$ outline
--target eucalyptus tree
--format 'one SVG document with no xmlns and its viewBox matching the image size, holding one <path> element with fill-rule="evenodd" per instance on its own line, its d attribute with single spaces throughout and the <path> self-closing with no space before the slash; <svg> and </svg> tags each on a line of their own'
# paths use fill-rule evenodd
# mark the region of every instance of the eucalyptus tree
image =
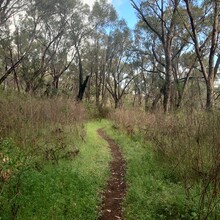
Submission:
<svg viewBox="0 0 220 220">
<path fill-rule="evenodd" d="M 96 105 L 98 107 L 102 106 L 105 99 L 106 94 L 106 90 L 105 86 L 106 82 L 106 68 L 109 61 L 107 55 L 108 36 L 111 29 L 113 29 L 117 22 L 118 17 L 116 11 L 112 5 L 105 0 L 99 0 L 94 3 L 91 13 L 90 18 L 92 22 L 93 30 L 91 37 L 90 48 L 91 49 L 88 55 L 90 56 L 90 68 L 92 76 L 92 81 L 94 78 L 95 93 Z"/>
<path fill-rule="evenodd" d="M 56 30 L 61 28 L 62 32 L 62 36 L 57 44 L 53 48 L 55 52 L 49 64 L 49 72 L 52 77 L 52 84 L 51 82 L 52 90 L 52 94 L 56 94 L 59 88 L 59 82 L 65 72 L 69 70 L 70 66 L 76 61 L 76 55 L 77 53 L 75 48 L 76 32 L 82 29 L 81 23 L 80 25 L 79 20 L 80 13 L 84 13 L 85 8 L 88 8 L 78 1 L 69 1 L 63 2 L 60 8 L 57 13 L 58 13 L 60 19 L 57 20 L 57 14 L 55 19 L 58 22 L 53 22 L 55 26 L 50 28 L 52 30 Z M 74 30 L 71 28 L 75 25 Z"/>
<path fill-rule="evenodd" d="M 85 50 L 86 41 L 89 40 L 91 31 L 91 27 L 89 19 L 90 10 L 88 5 L 84 5 L 82 2 L 78 1 L 68 20 L 68 30 L 67 34 L 69 39 L 70 39 L 70 43 L 75 51 L 76 57 L 76 62 L 75 62 L 78 66 L 78 93 L 76 99 L 80 101 L 82 100 L 88 80 L 90 76 L 88 72 L 86 78 L 84 78 L 85 73 L 84 72 L 83 60 L 82 57 L 84 56 Z"/>
<path fill-rule="evenodd" d="M 114 101 L 115 108 L 118 108 L 120 106 L 122 98 L 126 93 L 128 87 L 132 81 L 136 77 L 135 74 L 134 67 L 132 64 L 132 57 L 133 53 L 132 48 L 132 39 L 131 32 L 124 20 L 119 20 L 117 25 L 114 30 L 110 31 L 108 38 L 107 59 L 109 61 L 106 68 L 106 72 L 107 76 L 106 81 L 106 89 L 108 90 Z"/>
<path fill-rule="evenodd" d="M 158 1 L 156 0 L 146 1 L 142 1 L 139 7 L 134 0 L 131 0 L 132 5 L 139 15 L 140 18 L 149 30 L 156 38 L 155 40 L 160 42 L 161 46 L 162 46 L 163 52 L 162 58 L 164 58 L 164 84 L 163 91 L 164 99 L 163 104 L 164 112 L 167 112 L 169 109 L 169 103 L 171 96 L 172 74 L 172 50 L 173 40 L 176 34 L 175 29 L 176 24 L 177 10 L 179 6 L 179 0 L 173 0 L 175 1 L 167 0 L 162 0 Z"/>
<path fill-rule="evenodd" d="M 60 48 L 56 51 L 56 53 L 51 61 L 49 65 L 49 72 L 52 77 L 51 90 L 50 92 L 52 92 L 51 95 L 55 94 L 58 92 L 59 88 L 59 82 L 64 79 L 62 77 L 65 73 L 70 67 L 75 59 L 76 59 L 75 54 L 74 50 L 73 52 L 72 50 L 68 43 L 68 42 L 65 41 L 66 40 L 65 38 L 64 42 L 61 42 Z"/>
<path fill-rule="evenodd" d="M 143 89 L 142 93 L 144 93 L 145 97 L 145 110 L 149 110 L 149 102 L 153 102 L 151 104 L 151 109 L 155 110 L 157 107 L 157 105 L 161 98 L 163 94 L 164 80 L 164 63 L 163 52 L 160 42 L 156 41 L 157 38 L 155 37 L 154 33 L 149 32 L 149 31 L 143 23 L 144 22 L 138 22 L 135 29 L 134 36 L 135 40 L 134 41 L 134 50 L 136 55 L 135 60 L 137 70 L 140 76 L 139 78 Z"/>
<path fill-rule="evenodd" d="M 49 29 L 48 20 L 52 20 L 54 17 L 55 11 L 51 9 L 52 2 L 44 3 L 44 7 L 42 7 L 43 2 L 37 1 L 29 1 L 18 16 L 13 20 L 13 26 L 9 32 L 11 37 L 11 46 L 7 48 L 14 53 L 10 53 L 11 55 L 11 65 L 6 71 L 0 79 L 0 84 L 9 76 L 11 72 L 15 72 L 15 70 L 19 65 L 21 72 L 20 76 L 26 84 L 25 90 L 28 91 L 36 89 L 38 87 L 35 79 L 39 78 L 42 81 L 43 77 L 46 64 L 45 62 L 49 48 L 54 43 L 56 39 L 60 37 L 60 32 L 47 46 L 44 38 Z M 43 31 L 45 31 L 44 36 L 42 36 Z M 52 38 L 51 34 L 49 38 Z M 34 82 L 35 86 L 32 85 Z"/>
<path fill-rule="evenodd" d="M 9 19 L 5 24 L 6 27 L 4 36 L 11 36 L 9 37 L 1 38 L 1 46 L 2 56 L 0 59 L 5 69 L 1 68 L 0 84 L 6 80 L 12 72 L 22 82 L 20 86 L 27 92 L 34 92 L 39 88 L 51 83 L 51 77 L 48 75 L 52 76 L 52 86 L 56 89 L 58 88 L 60 77 L 69 69 L 70 65 L 78 63 L 80 75 L 79 79 L 82 79 L 82 75 L 81 54 L 85 45 L 85 41 L 88 36 L 89 28 L 89 22 L 88 18 L 89 12 L 88 6 L 77 0 L 55 0 L 45 1 L 41 0 L 21 1 L 7 1 L 1 1 L 2 10 L 10 6 L 11 14 L 16 4 L 22 5 L 26 3 L 20 14 L 16 16 L 11 24 L 15 27 L 9 26 Z"/>
<path fill-rule="evenodd" d="M 139 7 L 135 1 L 131 0 L 133 6 L 138 13 L 140 19 L 138 28 L 145 32 L 149 43 L 148 56 L 151 57 L 152 63 L 151 67 L 155 73 L 158 72 L 161 79 L 164 79 L 164 83 L 160 86 L 160 93 L 164 95 L 163 104 L 164 110 L 166 113 L 169 109 L 181 107 L 182 100 L 184 96 L 184 92 L 189 81 L 189 79 L 194 70 L 197 65 L 198 60 L 195 56 L 191 61 L 191 64 L 186 66 L 182 60 L 182 56 L 187 56 L 188 52 L 193 50 L 190 39 L 191 35 L 187 24 L 182 21 L 187 20 L 187 13 L 181 1 L 162 0 L 142 1 Z M 195 16 L 199 13 L 195 10 Z"/>
<path fill-rule="evenodd" d="M 26 0 L 1 0 L 0 3 L 0 27 L 2 28 L 3 25 L 16 14 L 21 11 L 22 11 L 24 6 L 26 5 L 28 1 Z"/>
<path fill-rule="evenodd" d="M 15 74 L 15 70 L 25 56 L 28 52 L 30 48 L 30 45 L 27 47 L 25 52 L 18 57 L 19 56 L 14 56 L 13 40 L 14 41 L 15 40 L 13 34 L 12 34 L 14 29 L 16 29 L 16 23 L 20 22 L 20 17 L 19 17 L 27 8 L 28 1 L 26 0 L 7 0 L 3 1 L 0 1 L 0 26 L 1 30 L 0 35 L 0 46 L 4 52 L 3 51 L 0 55 L 1 62 L 5 65 L 5 69 L 1 70 L 0 77 L 0 84 L 2 84 L 13 71 Z M 34 28 L 31 32 L 33 37 L 34 30 Z M 6 59 L 4 59 L 4 55 Z"/>
<path fill-rule="evenodd" d="M 187 19 L 182 18 L 185 28 L 189 31 L 197 58 L 200 65 L 200 70 L 202 73 L 205 80 L 206 86 L 206 106 L 207 110 L 212 110 L 214 103 L 214 82 L 216 78 L 220 62 L 220 55 L 218 46 L 219 42 L 219 23 L 220 3 L 218 0 L 208 1 L 195 2 L 187 0 L 183 0 L 188 15 Z M 199 13 L 194 13 L 194 11 L 199 11 Z M 208 60 L 208 66 L 206 63 Z"/>
<path fill-rule="evenodd" d="M 24 35 L 25 31 L 33 28 L 33 26 L 37 26 L 36 31 L 34 38 L 34 42 L 31 48 L 31 52 L 22 60 L 21 71 L 21 76 L 26 85 L 25 92 L 35 92 L 39 88 L 44 86 L 44 82 L 45 76 L 49 69 L 49 65 L 52 61 L 58 49 L 61 40 L 65 32 L 65 28 L 67 23 L 66 18 L 65 12 L 62 7 L 64 4 L 64 2 L 54 0 L 47 2 L 32 2 L 27 12 L 27 16 L 25 21 L 20 25 L 21 32 L 20 33 L 20 38 L 23 43 L 17 48 L 22 49 L 22 45 L 23 46 L 29 42 L 30 38 L 28 34 Z"/>
</svg>

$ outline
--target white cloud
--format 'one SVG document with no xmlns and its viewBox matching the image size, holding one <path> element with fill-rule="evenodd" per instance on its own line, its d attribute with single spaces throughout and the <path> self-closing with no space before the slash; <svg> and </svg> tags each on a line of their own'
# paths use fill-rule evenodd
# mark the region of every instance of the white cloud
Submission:
<svg viewBox="0 0 220 220">
<path fill-rule="evenodd" d="M 122 4 L 126 1 L 123 0 L 112 0 L 114 5 L 117 6 L 123 5 Z"/>
<path fill-rule="evenodd" d="M 82 2 L 87 4 L 91 7 L 92 7 L 95 1 L 96 0 L 82 0 Z M 109 3 L 113 1 L 112 0 L 108 0 Z"/>
<path fill-rule="evenodd" d="M 82 0 L 82 2 L 88 4 L 91 8 L 93 4 L 94 4 L 95 0 Z"/>
</svg>

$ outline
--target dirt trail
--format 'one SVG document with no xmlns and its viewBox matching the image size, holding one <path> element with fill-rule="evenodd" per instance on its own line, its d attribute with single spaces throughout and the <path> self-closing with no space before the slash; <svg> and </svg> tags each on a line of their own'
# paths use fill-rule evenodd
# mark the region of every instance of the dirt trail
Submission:
<svg viewBox="0 0 220 220">
<path fill-rule="evenodd" d="M 125 171 L 125 161 L 120 151 L 119 147 L 115 142 L 114 140 L 107 136 L 103 129 L 99 129 L 98 132 L 99 135 L 108 142 L 111 153 L 113 158 L 110 164 L 111 175 L 108 181 L 107 182 L 107 186 L 105 190 L 102 195 L 103 196 L 103 200 L 101 210 L 101 215 L 98 220 L 118 220 L 122 219 L 122 210 L 121 203 L 125 194 L 126 190 L 126 187 L 124 179 Z"/>
</svg>

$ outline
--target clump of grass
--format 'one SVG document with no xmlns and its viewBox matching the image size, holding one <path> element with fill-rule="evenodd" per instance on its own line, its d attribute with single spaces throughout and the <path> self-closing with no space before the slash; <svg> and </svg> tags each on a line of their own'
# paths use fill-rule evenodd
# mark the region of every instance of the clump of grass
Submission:
<svg viewBox="0 0 220 220">
<path fill-rule="evenodd" d="M 117 109 L 110 114 L 109 117 L 114 123 L 114 125 L 116 128 L 120 128 L 124 130 L 129 135 L 133 135 L 131 134 L 143 132 L 147 130 L 151 127 L 152 127 L 155 122 L 156 118 L 155 115 L 148 113 L 145 112 L 139 109 Z"/>
</svg>

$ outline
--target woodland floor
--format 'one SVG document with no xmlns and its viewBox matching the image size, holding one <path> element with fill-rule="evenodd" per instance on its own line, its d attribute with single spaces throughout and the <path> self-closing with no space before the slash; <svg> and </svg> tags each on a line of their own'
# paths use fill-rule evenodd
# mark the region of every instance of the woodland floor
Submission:
<svg viewBox="0 0 220 220">
<path fill-rule="evenodd" d="M 118 145 L 116 144 L 114 140 L 107 136 L 103 129 L 98 129 L 98 133 L 103 139 L 107 141 L 110 149 L 111 150 L 112 160 L 110 163 L 110 172 L 111 170 L 110 178 L 108 179 L 106 187 L 102 195 L 101 217 L 100 215 L 99 220 L 107 220 L 122 219 L 123 217 L 121 204 L 126 192 L 126 186 L 124 178 L 125 174 L 125 168 L 126 164 Z"/>
</svg>

